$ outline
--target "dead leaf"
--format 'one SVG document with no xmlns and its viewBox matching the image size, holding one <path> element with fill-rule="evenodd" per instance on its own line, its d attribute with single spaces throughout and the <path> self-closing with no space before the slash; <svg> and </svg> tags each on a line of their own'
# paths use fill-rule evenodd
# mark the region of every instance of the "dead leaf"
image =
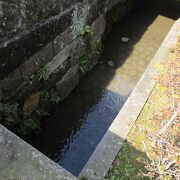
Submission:
<svg viewBox="0 0 180 180">
<path fill-rule="evenodd" d="M 23 110 L 24 116 L 24 117 L 28 117 L 32 115 L 32 114 L 36 108 L 39 102 L 40 96 L 40 92 L 36 92 L 38 93 L 35 93 L 28 97 L 24 104 Z"/>
</svg>

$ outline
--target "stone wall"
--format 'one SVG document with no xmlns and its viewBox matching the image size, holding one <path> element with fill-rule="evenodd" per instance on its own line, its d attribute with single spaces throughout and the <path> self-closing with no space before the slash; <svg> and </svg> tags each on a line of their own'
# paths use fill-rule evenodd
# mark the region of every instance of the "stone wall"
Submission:
<svg viewBox="0 0 180 180">
<path fill-rule="evenodd" d="M 97 63 L 97 59 L 100 54 L 101 48 L 101 42 L 102 36 L 106 28 L 106 15 L 108 11 L 118 4 L 118 11 L 119 17 L 123 17 L 132 7 L 131 0 L 65 0 L 55 0 L 49 1 L 41 0 L 37 1 L 19 0 L 11 2 L 0 0 L 0 21 L 2 25 L 0 25 L 0 93 L 1 106 L 17 102 L 21 112 L 16 112 L 12 114 L 8 114 L 13 120 L 16 119 L 18 124 L 22 119 L 25 120 L 30 118 L 35 110 L 41 111 L 41 115 L 48 110 L 47 105 L 50 105 L 49 100 L 53 103 L 57 103 L 66 97 L 79 82 L 79 74 L 83 72 L 82 74 L 91 69 Z M 7 115 L 7 111 L 5 115 L 0 115 L 0 122 L 3 123 L 3 117 Z M 9 121 L 4 123 L 10 124 Z"/>
</svg>

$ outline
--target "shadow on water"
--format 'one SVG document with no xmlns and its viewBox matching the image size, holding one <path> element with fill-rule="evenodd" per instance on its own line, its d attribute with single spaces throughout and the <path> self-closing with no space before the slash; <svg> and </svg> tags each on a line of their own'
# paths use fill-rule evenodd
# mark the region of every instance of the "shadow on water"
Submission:
<svg viewBox="0 0 180 180">
<path fill-rule="evenodd" d="M 114 26 L 104 42 L 104 52 L 101 58 L 101 63 L 97 65 L 87 77 L 82 80 L 82 81 L 69 96 L 69 97 L 58 106 L 52 109 L 51 116 L 44 120 L 41 133 L 32 137 L 32 145 L 48 156 L 73 174 L 78 175 L 109 127 L 130 94 L 138 80 L 141 76 L 151 59 L 157 50 L 173 23 L 172 19 L 176 19 L 180 16 L 180 12 L 177 10 L 180 6 L 165 6 L 169 4 L 161 1 L 162 4 L 158 5 L 149 0 L 146 4 L 142 1 L 138 1 L 133 10 L 117 24 Z M 128 43 L 123 43 L 121 40 L 122 37 L 127 37 L 130 39 Z M 110 67 L 106 64 L 109 60 L 114 62 L 114 67 Z M 152 28 L 151 26 L 155 21 L 157 18 L 157 22 Z M 163 29 L 159 28 L 162 22 Z M 151 28 L 154 33 L 154 37 L 151 33 Z M 166 18 L 159 17 L 161 14 Z M 159 26 L 158 21 L 162 21 Z M 145 40 L 140 42 L 143 37 Z"/>
<path fill-rule="evenodd" d="M 180 3 L 175 1 L 174 2 L 170 0 L 133 0 L 135 1 L 133 10 L 124 18 L 122 19 L 120 23 L 114 25 L 114 26 L 105 41 L 105 50 L 102 59 L 104 59 L 107 61 L 115 61 L 115 64 L 117 68 L 125 63 L 127 58 L 132 52 L 136 44 L 141 38 L 147 30 L 151 24 L 155 21 L 158 16 L 163 16 L 171 19 L 176 20 L 180 17 Z M 121 37 L 127 37 L 131 40 L 128 44 L 128 46 L 123 44 L 121 41 Z M 169 27 L 165 27 L 167 28 L 167 32 L 169 31 Z M 147 50 L 150 47 L 146 46 Z"/>
<path fill-rule="evenodd" d="M 126 97 L 122 97 L 115 93 L 107 90 L 103 90 L 100 95 L 95 92 L 86 97 L 77 88 L 60 106 L 55 109 L 51 116 L 43 126 L 43 132 L 35 138 L 34 146 L 37 147 L 44 153 L 57 162 L 72 173 L 78 176 L 78 174 L 85 164 L 97 145 L 98 144 L 116 116 L 120 109 L 124 103 Z M 96 95 L 93 97 L 91 96 Z"/>
</svg>

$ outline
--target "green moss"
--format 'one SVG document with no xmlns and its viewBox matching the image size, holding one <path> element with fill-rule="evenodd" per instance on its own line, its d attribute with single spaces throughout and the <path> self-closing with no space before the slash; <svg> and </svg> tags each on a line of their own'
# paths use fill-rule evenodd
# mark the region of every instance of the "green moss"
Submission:
<svg viewBox="0 0 180 180">
<path fill-rule="evenodd" d="M 112 167 L 109 171 L 105 179 L 112 180 L 117 180 L 130 179 L 133 177 L 134 180 L 142 179 L 139 175 L 139 169 L 141 169 L 145 170 L 144 165 L 141 161 L 145 159 L 147 160 L 145 161 L 149 161 L 145 153 L 142 152 L 137 150 L 127 141 L 123 145 L 121 153 L 118 155 Z"/>
</svg>

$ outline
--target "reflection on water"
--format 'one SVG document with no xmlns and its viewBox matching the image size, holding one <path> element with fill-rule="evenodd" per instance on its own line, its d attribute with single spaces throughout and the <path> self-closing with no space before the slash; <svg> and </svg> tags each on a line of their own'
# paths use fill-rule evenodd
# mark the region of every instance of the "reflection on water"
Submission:
<svg viewBox="0 0 180 180">
<path fill-rule="evenodd" d="M 62 104 L 58 107 L 54 111 L 51 117 L 47 119 L 43 127 L 43 132 L 39 136 L 35 137 L 33 141 L 33 145 L 57 162 L 73 174 L 78 175 L 83 167 L 98 144 L 116 116 L 126 99 L 126 97 L 122 97 L 116 93 L 106 90 L 101 91 L 98 95 L 96 91 L 89 96 L 84 96 L 77 88 L 70 97 Z"/>
</svg>

